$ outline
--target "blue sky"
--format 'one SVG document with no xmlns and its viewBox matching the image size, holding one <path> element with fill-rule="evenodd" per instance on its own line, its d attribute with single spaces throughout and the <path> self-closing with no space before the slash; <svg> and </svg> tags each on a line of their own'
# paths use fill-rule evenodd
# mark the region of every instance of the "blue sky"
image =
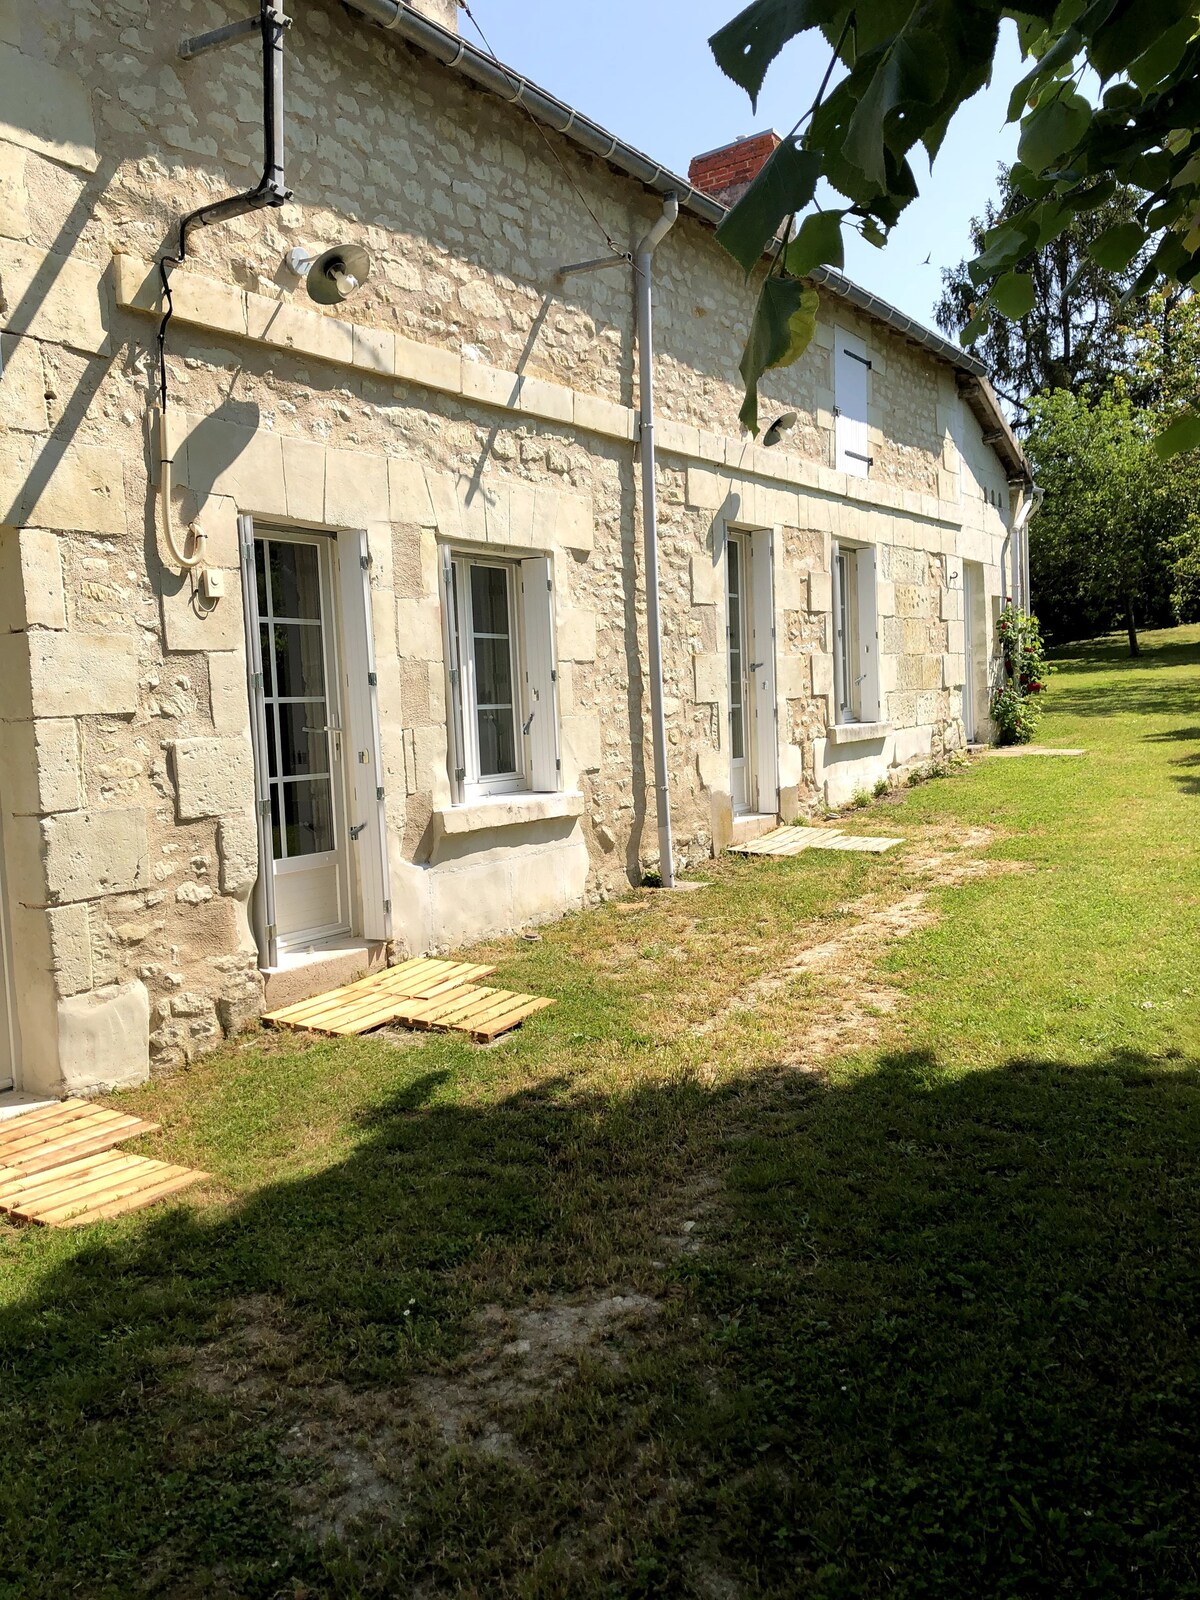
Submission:
<svg viewBox="0 0 1200 1600">
<path fill-rule="evenodd" d="M 756 114 L 744 93 L 720 73 L 707 46 L 707 38 L 741 9 L 744 0 L 577 0 L 567 5 L 541 0 L 470 0 L 471 8 L 500 59 L 667 166 L 686 175 L 691 156 L 769 126 L 785 133 L 812 99 L 828 58 L 813 36 L 793 41 L 773 67 Z M 1014 159 L 1016 134 L 1004 121 L 1009 90 L 1021 75 L 1015 32 L 1010 28 L 1003 41 L 993 83 L 958 113 L 931 176 L 916 169 L 922 197 L 911 205 L 882 253 L 855 237 L 847 241 L 847 272 L 858 282 L 930 326 L 941 283 L 939 267 L 956 264 L 967 252 L 969 220 L 995 192 L 996 163 Z M 465 14 L 460 25 L 466 39 L 480 41 Z"/>
</svg>

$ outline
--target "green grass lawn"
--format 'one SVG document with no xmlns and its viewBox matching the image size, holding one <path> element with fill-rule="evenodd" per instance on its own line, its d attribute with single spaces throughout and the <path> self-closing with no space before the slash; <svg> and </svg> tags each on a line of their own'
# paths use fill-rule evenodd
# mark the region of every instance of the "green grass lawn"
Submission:
<svg viewBox="0 0 1200 1600">
<path fill-rule="evenodd" d="M 0 1597 L 16 1597 L 661 1596 L 977 1597 L 1200 1595 L 1200 939 L 1200 628 L 1146 635 L 1139 661 L 1108 640 L 1062 654 L 1039 742 L 1085 747 L 1085 759 L 989 759 L 853 814 L 848 828 L 904 835 L 906 846 L 882 858 L 828 854 L 713 862 L 700 893 L 632 896 L 491 950 L 503 984 L 557 996 L 559 1005 L 495 1048 L 402 1033 L 336 1043 L 257 1033 L 119 1102 L 164 1124 L 141 1148 L 214 1174 L 187 1203 L 74 1233 L 0 1227 Z"/>
</svg>

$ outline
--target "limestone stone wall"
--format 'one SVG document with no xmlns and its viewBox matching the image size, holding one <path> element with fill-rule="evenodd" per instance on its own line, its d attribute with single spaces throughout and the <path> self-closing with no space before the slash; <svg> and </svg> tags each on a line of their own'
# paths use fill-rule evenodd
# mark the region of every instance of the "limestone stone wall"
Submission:
<svg viewBox="0 0 1200 1600">
<path fill-rule="evenodd" d="M 621 250 L 658 214 L 656 197 L 328 0 L 305 0 L 288 37 L 289 206 L 197 234 L 177 286 L 167 371 L 187 439 L 177 467 L 176 520 L 201 522 L 228 594 L 212 608 L 163 559 L 150 471 L 157 285 L 149 267 L 186 211 L 258 179 L 259 65 L 253 44 L 182 63 L 176 41 L 241 14 L 218 0 L 50 0 L 36 8 L 0 0 L 0 791 L 25 1083 L 45 1088 L 118 1082 L 191 1057 L 259 1011 L 263 992 L 249 910 L 258 870 L 237 519 L 368 534 L 394 921 L 400 950 L 438 949 L 565 910 L 626 886 L 657 855 L 648 717 L 632 292 L 626 269 L 555 284 L 556 267 L 606 248 L 574 185 Z M 829 297 L 814 347 L 800 366 L 770 377 L 762 406 L 801 414 L 783 450 L 765 451 L 739 431 L 737 365 L 752 298 L 704 223 L 685 215 L 661 249 L 656 280 L 664 656 L 676 835 L 683 860 L 698 861 L 730 837 L 724 542 L 729 528 L 772 530 L 780 814 L 803 815 L 880 771 L 953 747 L 961 738 L 961 561 L 977 562 L 993 598 L 1008 504 L 1004 473 L 942 363 Z M 520 811 L 450 805 L 438 543 L 544 554 L 553 560 L 563 794 Z M 881 689 L 891 730 L 878 748 L 830 747 L 830 550 L 836 536 L 878 547 Z M 834 327 L 854 332 L 871 347 L 871 479 L 847 479 L 832 468 Z M 351 239 L 371 250 L 372 278 L 339 315 L 317 311 L 282 265 L 287 249 Z"/>
</svg>

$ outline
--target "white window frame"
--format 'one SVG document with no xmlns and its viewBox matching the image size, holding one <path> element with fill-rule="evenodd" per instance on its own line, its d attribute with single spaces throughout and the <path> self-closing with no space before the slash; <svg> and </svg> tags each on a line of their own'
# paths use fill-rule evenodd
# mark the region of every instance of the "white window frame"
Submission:
<svg viewBox="0 0 1200 1600">
<path fill-rule="evenodd" d="M 457 669 L 452 675 L 452 689 L 458 702 L 454 708 L 461 734 L 462 772 L 461 791 L 464 801 L 528 790 L 523 711 L 524 649 L 518 564 L 475 552 L 454 550 L 451 557 L 454 576 L 454 610 L 448 621 L 457 638 Z M 510 669 L 513 698 L 512 710 L 515 771 L 503 774 L 481 775 L 480 770 L 475 672 L 473 643 L 475 638 L 470 575 L 475 568 L 499 570 L 505 574 L 508 607 Z"/>
</svg>

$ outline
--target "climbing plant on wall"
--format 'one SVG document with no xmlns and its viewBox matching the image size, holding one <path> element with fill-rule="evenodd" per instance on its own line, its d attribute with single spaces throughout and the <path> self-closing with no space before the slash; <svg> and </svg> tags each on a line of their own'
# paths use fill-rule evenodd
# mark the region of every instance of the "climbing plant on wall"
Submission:
<svg viewBox="0 0 1200 1600">
<path fill-rule="evenodd" d="M 814 334 L 818 295 L 806 278 L 817 266 L 842 267 L 844 229 L 851 226 L 879 247 L 919 189 L 909 158 L 919 144 L 934 160 L 956 109 L 988 81 L 1003 20 L 1014 19 L 1030 69 L 1013 89 L 1007 114 L 1022 127 L 1013 181 L 1026 204 L 987 232 L 968 270 L 979 296 L 961 340 L 973 344 L 997 317 L 1020 318 L 1032 308 L 1036 286 L 1020 263 L 1058 237 L 1078 215 L 1105 205 L 1120 184 L 1144 193 L 1131 218 L 1101 230 L 1087 247 L 1097 266 L 1116 273 L 1144 255 L 1131 292 L 1142 295 L 1159 283 L 1191 284 L 1200 274 L 1200 35 L 1194 0 L 1028 0 L 1020 8 L 983 0 L 756 0 L 710 39 L 717 63 L 756 102 L 769 68 L 790 39 L 814 31 L 830 46 L 829 66 L 819 92 L 717 233 L 749 277 L 770 252 L 741 368 L 746 390 L 741 419 L 752 433 L 758 432 L 757 389 L 764 372 L 799 359 Z M 1163 455 L 1200 445 L 1200 414 L 1191 410 L 1172 423 L 1157 440 Z M 824 179 L 845 203 L 823 210 L 815 200 Z M 1081 91 L 1089 69 L 1100 86 L 1096 103 Z"/>
</svg>

